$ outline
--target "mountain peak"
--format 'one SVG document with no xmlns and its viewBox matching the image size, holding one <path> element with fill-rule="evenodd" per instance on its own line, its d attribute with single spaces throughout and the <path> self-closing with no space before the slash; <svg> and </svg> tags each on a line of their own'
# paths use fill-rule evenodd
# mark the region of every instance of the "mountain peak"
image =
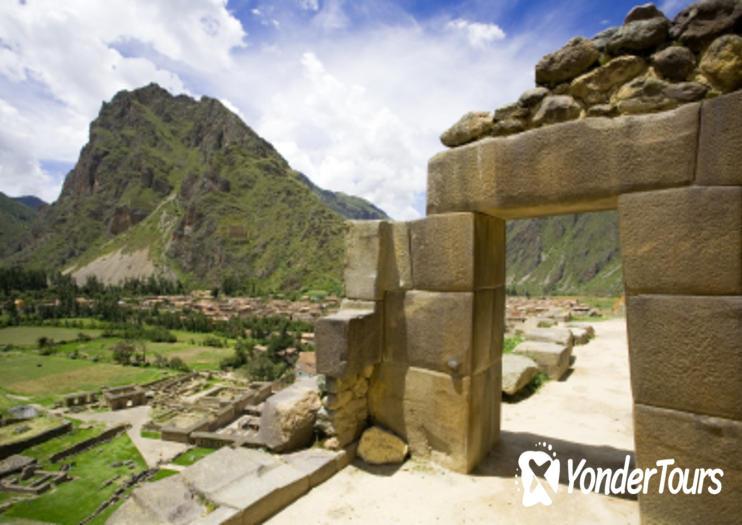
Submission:
<svg viewBox="0 0 742 525">
<path fill-rule="evenodd" d="M 107 283 L 148 274 L 164 274 L 200 286 L 214 286 L 227 274 L 255 283 L 261 289 L 290 290 L 313 285 L 338 290 L 342 270 L 343 236 L 343 216 L 355 218 L 379 218 L 386 215 L 361 199 L 325 192 L 291 169 L 278 152 L 218 100 L 205 96 L 197 101 L 186 95 L 175 96 L 154 83 L 131 91 L 121 91 L 102 106 L 99 114 L 91 124 L 89 141 L 82 149 L 79 160 L 67 176 L 59 200 L 40 211 L 30 246 L 17 255 L 18 261 L 65 268 L 81 279 L 93 273 Z"/>
</svg>

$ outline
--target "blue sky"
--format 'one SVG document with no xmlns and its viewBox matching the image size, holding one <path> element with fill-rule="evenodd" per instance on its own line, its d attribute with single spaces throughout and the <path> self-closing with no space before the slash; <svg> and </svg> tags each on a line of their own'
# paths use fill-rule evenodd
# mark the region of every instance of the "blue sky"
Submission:
<svg viewBox="0 0 742 525">
<path fill-rule="evenodd" d="M 155 81 L 173 93 L 217 97 L 276 147 L 290 163 L 325 188 L 366 197 L 399 220 L 424 215 L 426 162 L 442 148 L 436 137 L 468 110 L 492 109 L 515 100 L 521 92 L 533 86 L 533 67 L 540 57 L 562 46 L 571 36 L 592 36 L 606 27 L 620 25 L 635 1 L 487 1 L 281 0 L 168 0 L 65 0 L 5 1 L 0 9 L 0 190 L 10 195 L 33 194 L 53 202 L 87 138 L 89 125 L 103 103 L 119 90 L 136 88 Z M 658 5 L 671 19 L 686 3 L 668 0 Z"/>
</svg>

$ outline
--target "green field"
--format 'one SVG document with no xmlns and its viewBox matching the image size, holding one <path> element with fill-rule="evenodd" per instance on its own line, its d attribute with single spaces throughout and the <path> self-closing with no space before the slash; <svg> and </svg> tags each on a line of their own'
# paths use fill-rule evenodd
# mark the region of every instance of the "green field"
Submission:
<svg viewBox="0 0 742 525">
<path fill-rule="evenodd" d="M 92 338 L 99 338 L 104 331 L 96 329 L 86 329 L 66 328 L 46 326 L 14 326 L 0 329 L 0 345 L 32 345 L 36 346 L 39 338 L 44 337 L 57 342 L 75 341 L 81 332 Z"/>
<path fill-rule="evenodd" d="M 49 523 L 76 524 L 93 512 L 101 503 L 109 498 L 127 477 L 146 468 L 145 462 L 127 435 L 122 434 L 110 442 L 71 458 L 68 463 L 74 462 L 69 474 L 75 479 L 65 483 L 33 500 L 23 501 L 14 505 L 0 516 L 0 521 L 6 522 L 6 518 L 18 518 Z M 39 465 L 47 470 L 59 470 L 60 464 L 52 465 L 43 460 Z M 114 462 L 121 462 L 132 460 L 135 466 L 132 470 L 124 465 L 113 467 Z M 105 519 L 115 509 L 110 509 L 107 513 L 90 523 L 104 523 Z M 104 488 L 105 481 L 110 480 L 116 476 L 120 477 Z M 64 443 L 59 441 L 58 450 L 64 448 Z"/>
<path fill-rule="evenodd" d="M 30 396 L 41 402 L 48 402 L 50 396 L 90 390 L 97 390 L 104 386 L 118 386 L 135 383 L 146 383 L 158 379 L 171 372 L 156 368 L 142 368 L 103 363 L 95 363 L 89 360 L 75 359 L 53 356 L 44 356 L 23 352 L 7 352 L 0 354 L 0 384 L 4 390 L 12 393 Z"/>
<path fill-rule="evenodd" d="M 30 448 L 23 451 L 23 455 L 33 457 L 42 462 L 53 454 L 70 447 L 76 444 L 99 434 L 106 428 L 104 424 L 100 423 L 91 423 L 91 428 L 82 429 L 78 428 L 82 422 L 70 419 L 73 424 L 73 430 L 67 433 Z"/>
<path fill-rule="evenodd" d="M 183 453 L 173 460 L 172 464 L 186 467 L 192 465 L 202 458 L 214 452 L 216 450 L 207 448 L 196 447 Z"/>
<path fill-rule="evenodd" d="M 64 420 L 54 417 L 43 416 L 1 427 L 0 428 L 0 444 L 8 444 L 20 441 L 35 436 L 53 428 L 57 427 L 64 423 Z M 26 431 L 20 432 L 17 431 L 25 427 L 29 428 Z"/>
</svg>

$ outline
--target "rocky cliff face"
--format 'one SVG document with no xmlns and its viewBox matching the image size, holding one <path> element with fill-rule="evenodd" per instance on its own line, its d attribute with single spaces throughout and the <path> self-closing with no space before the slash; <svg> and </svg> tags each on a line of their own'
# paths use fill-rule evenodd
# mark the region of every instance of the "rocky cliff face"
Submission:
<svg viewBox="0 0 742 525">
<path fill-rule="evenodd" d="M 106 255 L 147 251 L 149 273 L 161 273 L 200 286 L 213 286 L 228 273 L 261 289 L 292 290 L 310 286 L 336 287 L 340 281 L 343 249 L 343 217 L 335 209 L 349 198 L 319 189 L 289 166 L 276 150 L 215 99 L 204 97 L 199 101 L 183 95 L 174 97 L 154 83 L 141 89 L 120 92 L 109 102 L 103 104 L 99 115 L 90 125 L 90 136 L 74 169 L 68 174 L 58 201 L 40 211 L 27 247 L 12 257 L 12 261 L 79 271 Z M 357 209 L 350 209 L 366 218 L 382 218 L 386 215 L 365 201 L 353 198 Z M 98 276 L 112 283 L 128 275 L 142 275 L 137 272 Z M 320 196 L 325 193 L 334 198 L 328 206 Z"/>
</svg>

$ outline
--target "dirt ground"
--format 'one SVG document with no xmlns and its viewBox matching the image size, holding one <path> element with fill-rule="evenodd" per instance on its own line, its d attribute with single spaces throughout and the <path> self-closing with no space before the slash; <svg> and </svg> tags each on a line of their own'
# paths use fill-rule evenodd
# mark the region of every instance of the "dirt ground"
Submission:
<svg viewBox="0 0 742 525">
<path fill-rule="evenodd" d="M 639 523 L 638 501 L 599 494 L 568 493 L 566 460 L 585 458 L 589 467 L 621 468 L 628 453 L 633 464 L 632 400 L 630 390 L 625 319 L 594 323 L 597 335 L 589 344 L 574 348 L 575 362 L 567 377 L 544 385 L 535 395 L 518 403 L 502 405 L 501 434 L 500 443 L 471 475 L 454 474 L 425 461 L 409 460 L 401 467 L 370 467 L 358 460 L 269 520 L 269 524 L 382 523 L 457 523 Z M 539 441 L 551 445 L 562 465 L 559 486 L 550 506 L 539 505 L 523 507 L 520 478 L 516 478 L 517 460 L 522 451 L 537 449 Z"/>
</svg>

